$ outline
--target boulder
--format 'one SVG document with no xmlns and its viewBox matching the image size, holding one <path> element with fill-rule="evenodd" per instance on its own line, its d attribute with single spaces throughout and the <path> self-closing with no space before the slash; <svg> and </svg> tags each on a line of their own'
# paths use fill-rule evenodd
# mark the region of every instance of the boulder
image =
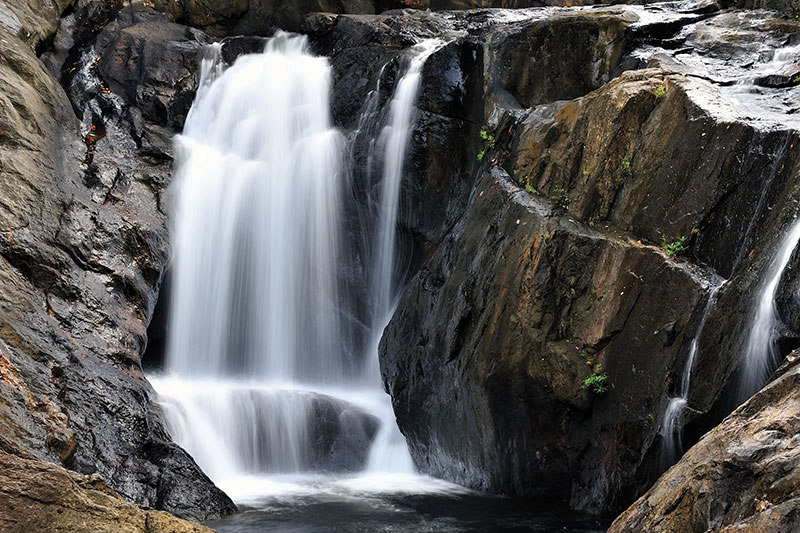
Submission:
<svg viewBox="0 0 800 533">
<path fill-rule="evenodd" d="M 707 286 L 700 273 L 623 233 L 587 225 L 564 215 L 563 207 L 516 186 L 500 167 L 484 168 L 463 218 L 410 282 L 380 343 L 382 376 L 417 466 L 424 472 L 479 489 L 517 496 L 571 499 L 574 506 L 596 512 L 607 509 L 634 480 L 634 475 L 657 431 L 660 401 L 668 386 L 666 377 L 680 355 L 681 345 L 691 333 L 689 321 Z M 604 390 L 586 390 L 596 377 Z"/>
<path fill-rule="evenodd" d="M 0 529 L 7 533 L 24 533 L 34 531 L 60 532 L 89 531 L 100 533 L 211 533 L 211 530 L 198 524 L 178 519 L 164 512 L 129 504 L 108 486 L 100 475 L 94 474 L 85 476 L 69 471 L 62 467 L 39 459 L 11 446 L 7 441 L 0 440 L 0 499 L 3 503 L 0 513 Z"/>
<path fill-rule="evenodd" d="M 793 354 L 770 383 L 701 439 L 678 463 L 663 475 L 653 487 L 616 519 L 609 529 L 610 533 L 645 531 L 654 533 L 680 531 L 689 533 L 710 531 L 733 532 L 788 532 L 796 530 L 800 505 L 800 390 L 800 354 Z"/>
</svg>

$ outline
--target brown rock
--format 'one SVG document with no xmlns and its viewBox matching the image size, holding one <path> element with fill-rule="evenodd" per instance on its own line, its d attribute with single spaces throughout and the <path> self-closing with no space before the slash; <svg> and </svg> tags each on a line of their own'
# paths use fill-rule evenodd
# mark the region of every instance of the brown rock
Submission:
<svg viewBox="0 0 800 533">
<path fill-rule="evenodd" d="M 213 531 L 198 524 L 179 519 L 164 512 L 133 505 L 124 500 L 108 486 L 99 474 L 84 476 L 26 454 L 16 455 L 8 451 L 16 451 L 6 442 L 0 441 L 0 530 L 6 533 L 51 533 L 87 531 L 98 533 L 201 533 Z"/>
<path fill-rule="evenodd" d="M 62 13 L 76 0 L 0 0 L 0 25 L 33 47 L 37 47 L 52 36 L 58 28 Z"/>
<path fill-rule="evenodd" d="M 615 520 L 608 532 L 613 533 L 648 531 L 654 533 L 679 531 L 688 533 L 709 531 L 740 532 L 795 532 L 800 515 L 800 365 L 796 356 L 779 371 L 777 378 L 735 411 L 702 439 L 644 495 Z"/>
</svg>

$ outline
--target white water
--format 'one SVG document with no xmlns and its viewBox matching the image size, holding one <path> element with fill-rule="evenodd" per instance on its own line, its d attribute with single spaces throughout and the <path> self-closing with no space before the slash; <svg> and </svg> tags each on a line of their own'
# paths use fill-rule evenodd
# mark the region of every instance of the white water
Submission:
<svg viewBox="0 0 800 533">
<path fill-rule="evenodd" d="M 741 368 L 739 382 L 736 393 L 737 404 L 741 404 L 762 387 L 779 362 L 779 353 L 776 345 L 779 335 L 780 320 L 775 302 L 775 298 L 780 280 L 788 265 L 794 251 L 800 241 L 800 218 L 797 218 L 781 241 L 778 250 L 769 267 L 766 277 L 767 281 L 761 289 L 750 321 L 751 327 Z"/>
<path fill-rule="evenodd" d="M 380 144 L 384 147 L 384 162 L 378 225 L 374 238 L 376 253 L 370 286 L 372 299 L 372 314 L 373 322 L 371 330 L 372 341 L 369 347 L 372 353 L 377 353 L 377 348 L 380 337 L 394 310 L 396 303 L 397 287 L 395 257 L 396 225 L 405 158 L 415 116 L 415 103 L 421 80 L 421 72 L 425 62 L 433 53 L 443 46 L 444 42 L 432 39 L 415 46 L 411 51 L 415 54 L 404 77 L 398 82 L 390 107 L 389 125 L 382 131 Z M 376 380 L 380 380 L 377 357 L 368 357 L 367 375 Z"/>
<path fill-rule="evenodd" d="M 414 119 L 422 65 L 442 43 L 433 40 L 414 47 L 408 71 L 397 83 L 389 114 L 389 122 L 376 145 L 383 149 L 382 192 L 370 274 L 372 351 L 365 356 L 348 352 L 341 309 L 342 285 L 337 273 L 342 247 L 342 195 L 348 176 L 343 135 L 332 126 L 329 111 L 331 71 L 328 61 L 307 53 L 305 38 L 281 34 L 270 40 L 263 54 L 242 57 L 226 69 L 215 46 L 203 64 L 200 88 L 182 135 L 177 138 L 178 153 L 172 301 L 165 374 L 150 377 L 166 413 L 170 433 L 222 489 L 241 501 L 276 493 L 326 489 L 425 491 L 450 486 L 416 474 L 404 439 L 397 428 L 388 395 L 381 390 L 377 366 L 377 342 L 395 304 L 394 253 L 395 230 L 404 158 Z"/>
<path fill-rule="evenodd" d="M 691 382 L 692 372 L 701 337 L 707 320 L 715 305 L 718 293 L 725 281 L 714 286 L 710 292 L 697 329 L 691 342 L 689 351 L 683 371 L 678 380 L 677 395 L 669 399 L 660 432 L 664 442 L 662 454 L 662 465 L 666 468 L 676 463 L 683 453 L 683 439 L 684 413 L 687 408 Z"/>
</svg>

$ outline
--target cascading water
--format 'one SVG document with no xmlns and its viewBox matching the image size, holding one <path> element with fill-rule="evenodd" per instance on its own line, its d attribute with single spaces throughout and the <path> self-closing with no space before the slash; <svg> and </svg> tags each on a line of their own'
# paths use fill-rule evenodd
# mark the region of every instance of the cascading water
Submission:
<svg viewBox="0 0 800 533">
<path fill-rule="evenodd" d="M 772 260 L 766 275 L 767 281 L 760 290 L 750 321 L 751 327 L 746 345 L 745 354 L 739 375 L 739 381 L 736 391 L 737 404 L 744 402 L 762 387 L 779 362 L 779 354 L 777 346 L 780 322 L 775 301 L 779 283 L 800 240 L 800 218 L 796 218 L 781 241 L 776 255 Z"/>
<path fill-rule="evenodd" d="M 390 104 L 390 122 L 380 135 L 384 153 L 384 162 L 381 186 L 381 195 L 377 230 L 374 237 L 375 263 L 372 270 L 371 289 L 373 323 L 371 329 L 373 341 L 369 347 L 372 353 L 377 353 L 377 345 L 383 330 L 387 324 L 396 305 L 397 281 L 395 277 L 395 244 L 400 192 L 404 165 L 404 158 L 411 133 L 415 114 L 414 106 L 421 81 L 421 70 L 427 59 L 445 43 L 432 39 L 419 44 L 411 50 L 415 54 L 404 77 L 399 81 L 393 98 Z M 375 380 L 379 379 L 379 374 L 376 357 L 368 357 L 368 372 Z"/>
<path fill-rule="evenodd" d="M 404 440 L 396 426 L 388 396 L 379 388 L 376 344 L 394 306 L 396 283 L 393 266 L 396 218 L 404 156 L 413 123 L 422 65 L 442 43 L 432 40 L 412 48 L 409 69 L 397 83 L 386 126 L 378 142 L 384 161 L 380 203 L 369 272 L 371 333 L 375 337 L 366 356 L 349 351 L 338 266 L 342 259 L 342 200 L 348 174 L 342 134 L 332 127 L 329 115 L 330 67 L 326 59 L 308 54 L 305 38 L 281 33 L 269 41 L 263 54 L 242 57 L 225 70 L 216 46 L 203 63 L 201 84 L 182 136 L 178 136 L 174 276 L 165 374 L 151 378 L 165 411 L 172 436 L 224 490 L 237 499 L 271 491 L 277 475 L 367 471 L 372 475 L 413 475 L 413 466 Z"/>
<path fill-rule="evenodd" d="M 800 235 L 795 236 L 795 231 L 800 231 L 796 223 L 783 242 L 778 256 L 786 260 L 776 260 L 769 272 L 770 282 L 765 285 L 755 308 L 746 353 L 735 392 L 735 405 L 741 404 L 762 387 L 777 362 L 776 346 L 778 321 L 774 300 L 777 285 Z M 724 280 L 712 289 L 707 300 L 696 332 L 691 342 L 686 362 L 677 382 L 677 395 L 670 398 L 664 413 L 660 433 L 662 440 L 662 470 L 677 462 L 683 452 L 683 437 L 684 415 L 687 408 L 693 366 L 705 324 L 715 305 L 719 291 L 728 280 Z M 797 60 L 800 46 L 796 45 L 773 50 L 769 61 L 756 66 L 751 74 L 726 91 L 743 105 L 759 105 L 756 96 L 764 89 L 758 86 L 757 82 L 769 76 L 785 73 Z M 771 156 L 772 164 L 765 166 L 762 175 L 763 185 L 752 215 L 741 239 L 741 245 L 733 263 L 734 272 L 741 263 L 751 241 L 751 235 L 756 226 L 755 222 L 767 207 L 767 198 L 784 156 L 790 145 L 790 140 L 787 136 Z M 752 142 L 757 147 L 759 137 L 755 136 Z"/>
<path fill-rule="evenodd" d="M 712 287 L 707 300 L 698 327 L 690 344 L 689 352 L 682 373 L 678 378 L 677 387 L 677 395 L 669 399 L 660 431 L 663 440 L 662 457 L 662 466 L 664 470 L 675 463 L 683 453 L 683 438 L 684 412 L 688 405 L 688 400 L 690 389 L 693 366 L 706 322 L 716 302 L 718 293 L 725 281 Z"/>
</svg>

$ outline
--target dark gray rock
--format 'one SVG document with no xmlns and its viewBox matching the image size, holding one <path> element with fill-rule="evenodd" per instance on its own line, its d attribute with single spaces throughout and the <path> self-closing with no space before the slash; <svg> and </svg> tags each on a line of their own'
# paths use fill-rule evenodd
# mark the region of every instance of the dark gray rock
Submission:
<svg viewBox="0 0 800 533">
<path fill-rule="evenodd" d="M 233 511 L 233 502 L 217 489 L 183 450 L 170 443 L 158 413 L 153 411 L 154 393 L 142 374 L 139 359 L 146 343 L 146 326 L 153 309 L 169 251 L 165 217 L 160 194 L 169 182 L 171 164 L 164 130 L 136 119 L 112 91 L 104 92 L 96 74 L 94 55 L 85 50 L 72 81 L 73 103 L 28 46 L 10 34 L 4 33 L 0 50 L 4 80 L 0 91 L 5 102 L 0 120 L 2 149 L 0 229 L 0 382 L 0 422 L 4 436 L 20 448 L 84 474 L 97 473 L 128 500 L 198 519 Z M 83 123 L 76 119 L 73 106 L 83 115 Z"/>
<path fill-rule="evenodd" d="M 481 175 L 465 215 L 411 282 L 382 338 L 380 350 L 382 375 L 416 463 L 423 471 L 480 489 L 518 496 L 571 499 L 574 506 L 596 512 L 611 506 L 643 460 L 643 448 L 655 438 L 661 397 L 668 386 L 665 377 L 678 358 L 693 310 L 703 293 L 705 284 L 686 266 L 673 262 L 657 249 L 640 245 L 627 235 L 590 228 L 561 215 L 542 198 L 532 196 L 515 185 L 498 167 Z M 581 389 L 581 384 L 593 374 L 607 374 L 607 393 L 598 395 Z"/>
<path fill-rule="evenodd" d="M 203 48 L 211 40 L 201 31 L 169 22 L 164 14 L 146 11 L 127 11 L 106 26 L 98 36 L 94 47 L 98 55 L 97 68 L 99 75 L 113 93 L 122 97 L 126 103 L 139 109 L 145 119 L 158 125 L 181 128 L 191 105 L 198 82 L 198 70 Z"/>
</svg>

